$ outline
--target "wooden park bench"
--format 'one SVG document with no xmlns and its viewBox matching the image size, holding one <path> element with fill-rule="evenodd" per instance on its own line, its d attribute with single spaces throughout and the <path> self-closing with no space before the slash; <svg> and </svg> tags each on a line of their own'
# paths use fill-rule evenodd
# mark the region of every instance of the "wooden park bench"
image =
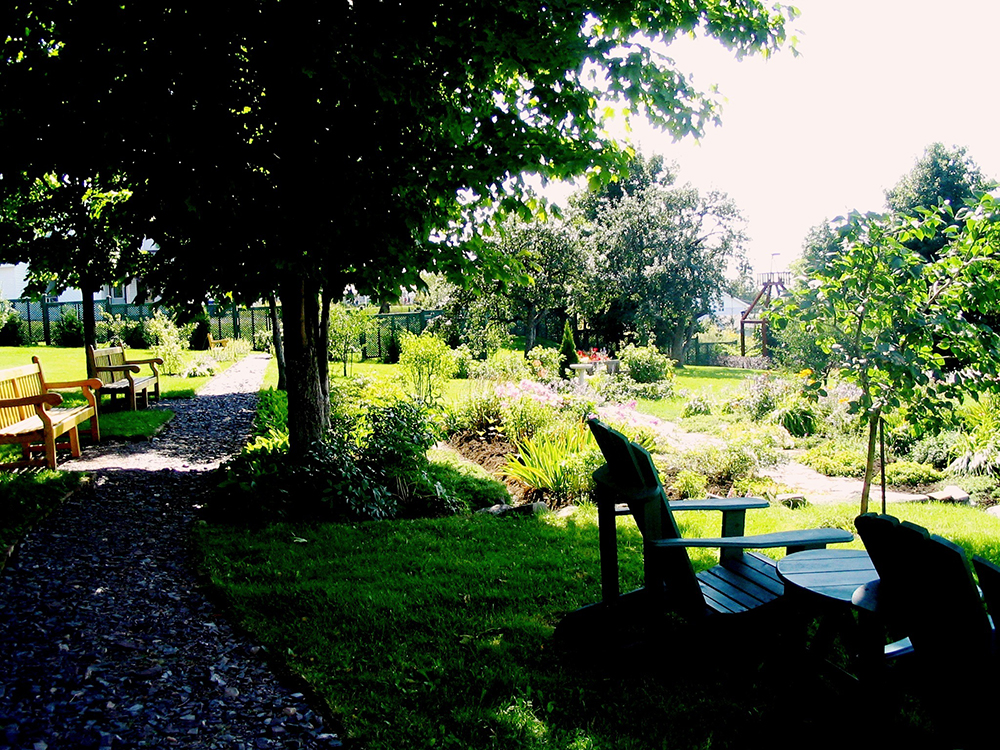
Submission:
<svg viewBox="0 0 1000 750">
<path fill-rule="evenodd" d="M 772 558 L 746 550 L 785 547 L 788 553 L 853 541 L 852 533 L 838 529 L 813 529 L 744 536 L 746 509 L 768 507 L 764 499 L 745 498 L 668 501 L 652 458 L 644 448 L 593 418 L 588 422 L 607 463 L 594 473 L 598 509 L 601 564 L 602 601 L 566 615 L 555 632 L 571 641 L 594 633 L 594 629 L 615 630 L 624 622 L 646 619 L 652 621 L 658 613 L 673 612 L 693 621 L 716 615 L 737 615 L 771 609 L 785 593 Z M 631 515 L 643 536 L 644 587 L 627 594 L 620 594 L 616 516 Z M 672 514 L 684 510 L 715 510 L 722 513 L 722 532 L 720 538 L 684 538 Z M 696 574 L 688 554 L 687 547 L 720 548 L 720 564 Z"/>
<path fill-rule="evenodd" d="M 51 469 L 56 469 L 56 449 L 68 447 L 74 457 L 80 457 L 79 425 L 89 419 L 91 439 L 99 443 L 100 436 L 95 391 L 101 387 L 101 381 L 97 379 L 67 382 L 46 382 L 38 357 L 33 357 L 33 364 L 0 370 L 0 445 L 17 444 L 22 448 L 22 459 L 0 465 L 0 470 L 31 466 L 46 466 Z M 61 407 L 63 398 L 55 389 L 81 388 L 87 401 L 85 406 Z M 57 438 L 65 434 L 69 440 L 57 444 Z M 32 458 L 31 453 L 44 453 L 44 457 Z"/>
<path fill-rule="evenodd" d="M 217 339 L 213 338 L 212 334 L 208 332 L 207 337 L 209 350 L 226 347 L 230 343 L 231 339 L 227 338 L 221 339 Z"/>
<path fill-rule="evenodd" d="M 88 345 L 87 354 L 91 373 L 102 382 L 98 395 L 109 395 L 109 402 L 113 402 L 119 395 L 124 397 L 130 410 L 136 410 L 138 397 L 142 397 L 144 407 L 148 407 L 150 389 L 157 401 L 160 397 L 159 374 L 157 365 L 163 365 L 163 360 L 159 358 L 136 360 L 126 360 L 124 347 L 115 346 L 99 349 Z M 139 375 L 142 371 L 140 365 L 148 365 L 152 374 Z"/>
</svg>

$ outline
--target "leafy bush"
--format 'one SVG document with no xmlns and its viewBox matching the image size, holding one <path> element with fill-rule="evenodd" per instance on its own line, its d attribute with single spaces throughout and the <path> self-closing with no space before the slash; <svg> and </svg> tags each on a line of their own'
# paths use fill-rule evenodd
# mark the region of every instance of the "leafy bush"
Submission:
<svg viewBox="0 0 1000 750">
<path fill-rule="evenodd" d="M 518 398 L 503 401 L 501 409 L 502 427 L 503 433 L 513 442 L 520 442 L 530 438 L 554 421 L 557 413 L 553 410 L 552 406 L 531 397 L 523 396 Z"/>
<path fill-rule="evenodd" d="M 432 424 L 425 409 L 417 402 L 401 400 L 388 405 L 370 407 L 357 434 L 367 460 L 383 468 L 389 476 L 400 476 L 417 470 L 426 464 L 426 451 L 437 441 Z"/>
<path fill-rule="evenodd" d="M 82 347 L 84 343 L 84 335 L 83 324 L 73 307 L 64 307 L 61 311 L 61 316 L 53 325 L 52 333 L 54 342 L 57 346 L 66 347 Z"/>
<path fill-rule="evenodd" d="M 219 364 L 212 354 L 205 352 L 200 352 L 197 357 L 189 362 L 181 374 L 184 378 L 214 376 L 219 370 Z"/>
<path fill-rule="evenodd" d="M 937 469 L 945 469 L 951 461 L 954 450 L 960 439 L 960 433 L 952 431 L 931 435 L 926 435 L 914 443 L 910 450 L 910 459 L 915 462 L 930 465 Z"/>
<path fill-rule="evenodd" d="M 161 370 L 164 374 L 180 374 L 186 362 L 186 334 L 166 315 L 158 309 L 147 323 L 147 329 L 154 341 L 152 349 L 154 355 L 163 359 Z"/>
<path fill-rule="evenodd" d="M 699 396 L 695 396 L 688 400 L 683 410 L 683 418 L 701 415 L 710 415 L 712 412 L 711 404 L 706 398 Z"/>
<path fill-rule="evenodd" d="M 708 478 L 701 474 L 686 469 L 682 469 L 678 474 L 671 488 L 679 493 L 682 498 L 700 498 L 706 495 Z"/>
<path fill-rule="evenodd" d="M 897 461 L 885 465 L 886 481 L 889 485 L 900 486 L 918 486 L 932 484 L 944 478 L 944 473 L 927 464 L 910 461 Z"/>
<path fill-rule="evenodd" d="M 142 321 L 130 319 L 123 315 L 104 312 L 97 326 L 97 340 L 106 342 L 110 345 L 116 345 L 135 348 L 148 348 L 150 341 Z"/>
<path fill-rule="evenodd" d="M 432 451 L 428 473 L 431 479 L 444 487 L 447 492 L 463 510 L 476 510 L 497 505 L 510 504 L 510 495 L 505 485 L 493 477 L 479 465 L 442 451 Z"/>
<path fill-rule="evenodd" d="M 867 461 L 865 452 L 860 446 L 831 441 L 815 447 L 806 452 L 800 460 L 820 473 L 828 476 L 863 477 Z"/>
<path fill-rule="evenodd" d="M 560 350 L 550 347 L 536 346 L 527 353 L 527 362 L 533 378 L 543 382 L 551 381 L 560 377 L 560 366 L 562 355 Z"/>
<path fill-rule="evenodd" d="M 467 344 L 462 344 L 451 351 L 455 360 L 456 368 L 454 377 L 460 379 L 466 379 L 471 376 L 472 368 L 475 361 L 470 348 Z"/>
<path fill-rule="evenodd" d="M 405 331 L 400 338 L 401 350 L 399 364 L 411 386 L 411 392 L 420 403 L 429 406 L 437 405 L 446 384 L 454 375 L 458 365 L 451 350 L 444 340 L 432 334 L 416 335 Z"/>
<path fill-rule="evenodd" d="M 588 428 L 581 423 L 568 429 L 544 433 L 518 444 L 518 455 L 510 457 L 503 471 L 506 476 L 520 481 L 530 488 L 548 490 L 559 500 L 571 500 L 592 488 L 592 479 L 588 468 L 602 460 Z"/>
<path fill-rule="evenodd" d="M 626 372 L 631 379 L 637 383 L 651 383 L 674 378 L 673 361 L 654 346 L 648 346 L 640 347 L 633 344 L 629 344 L 619 350 L 618 355 Z"/>
<path fill-rule="evenodd" d="M 257 429 L 258 437 L 239 455 L 221 467 L 218 491 L 209 503 L 208 514 L 219 521 L 258 523 L 268 523 L 280 518 L 337 521 L 369 520 L 418 515 L 437 515 L 462 509 L 443 483 L 430 472 L 425 450 L 435 439 L 427 413 L 409 400 L 371 408 L 358 418 L 335 416 L 328 438 L 317 445 L 298 463 L 287 459 L 287 434 L 280 429 L 287 418 L 286 402 L 279 395 L 269 395 Z"/>
<path fill-rule="evenodd" d="M 8 300 L 0 300 L 0 346 L 25 346 L 29 341 L 26 325 L 21 319 L 20 315 Z"/>
<path fill-rule="evenodd" d="M 794 437 L 804 437 L 815 434 L 819 422 L 818 407 L 813 403 L 802 397 L 793 397 L 780 405 L 771 415 L 772 420 L 783 427 Z"/>
<path fill-rule="evenodd" d="M 492 387 L 482 387 L 473 389 L 456 409 L 451 413 L 454 430 L 473 430 L 481 439 L 488 440 L 494 439 L 501 434 L 503 419 L 501 399 Z"/>
<path fill-rule="evenodd" d="M 252 344 L 253 350 L 259 352 L 272 352 L 274 341 L 273 331 L 266 329 L 260 329 L 255 332 Z"/>
<path fill-rule="evenodd" d="M 528 377 L 530 372 L 526 361 L 521 353 L 505 349 L 501 349 L 490 355 L 484 362 L 474 364 L 472 374 L 474 378 L 492 380 L 500 382 L 516 382 Z"/>
</svg>

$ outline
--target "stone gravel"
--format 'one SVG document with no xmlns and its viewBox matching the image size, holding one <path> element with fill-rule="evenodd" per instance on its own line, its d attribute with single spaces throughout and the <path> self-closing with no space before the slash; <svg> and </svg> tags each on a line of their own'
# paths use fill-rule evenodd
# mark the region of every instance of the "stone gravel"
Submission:
<svg viewBox="0 0 1000 750">
<path fill-rule="evenodd" d="M 279 675 L 266 661 L 264 651 L 247 636 L 234 630 L 204 592 L 191 563 L 189 534 L 194 515 L 210 484 L 209 472 L 240 449 L 250 432 L 258 389 L 268 357 L 254 354 L 215 378 L 193 399 L 164 404 L 177 414 L 157 439 L 140 443 L 85 445 L 82 458 L 64 462 L 62 469 L 91 472 L 91 482 L 64 503 L 25 539 L 0 577 L 0 750 L 62 748 L 329 748 L 343 746 L 321 711 L 321 705 L 290 677 Z"/>
</svg>

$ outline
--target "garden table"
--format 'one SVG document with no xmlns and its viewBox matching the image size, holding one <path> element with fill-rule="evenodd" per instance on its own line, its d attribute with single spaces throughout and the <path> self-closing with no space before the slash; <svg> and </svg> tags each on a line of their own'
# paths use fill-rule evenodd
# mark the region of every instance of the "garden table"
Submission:
<svg viewBox="0 0 1000 750">
<path fill-rule="evenodd" d="M 854 667 L 863 672 L 878 669 L 883 657 L 885 635 L 881 623 L 872 610 L 864 605 L 860 597 L 855 598 L 855 592 L 877 580 L 879 576 L 867 552 L 862 550 L 822 549 L 793 553 L 778 561 L 776 571 L 786 588 L 785 593 L 804 617 L 802 636 L 810 619 L 819 617 L 820 623 L 813 641 L 811 651 L 828 652 L 837 633 L 845 637 Z"/>
</svg>

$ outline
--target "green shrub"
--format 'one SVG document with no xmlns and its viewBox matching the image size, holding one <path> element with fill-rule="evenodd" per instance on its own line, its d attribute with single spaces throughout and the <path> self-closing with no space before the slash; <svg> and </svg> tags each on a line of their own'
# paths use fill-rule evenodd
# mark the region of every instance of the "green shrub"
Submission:
<svg viewBox="0 0 1000 750">
<path fill-rule="evenodd" d="M 453 416 L 455 430 L 470 430 L 476 433 L 481 439 L 488 440 L 494 439 L 501 434 L 503 421 L 502 404 L 501 400 L 492 387 L 480 387 L 472 390 L 455 410 Z"/>
<path fill-rule="evenodd" d="M 786 429 L 793 437 L 806 437 L 816 433 L 819 420 L 818 410 L 815 404 L 802 397 L 793 397 L 780 405 L 772 414 L 772 420 Z"/>
<path fill-rule="evenodd" d="M 562 355 L 559 349 L 548 347 L 536 346 L 528 352 L 526 359 L 532 377 L 536 380 L 543 382 L 548 382 L 558 378 L 560 374 L 560 364 Z"/>
<path fill-rule="evenodd" d="M 531 438 L 538 432 L 555 421 L 557 413 L 551 406 L 529 397 L 506 400 L 501 406 L 502 426 L 502 432 L 513 442 L 519 442 Z"/>
<path fill-rule="evenodd" d="M 451 350 L 444 340 L 432 334 L 416 335 L 405 331 L 400 338 L 401 349 L 399 365 L 411 386 L 411 393 L 419 402 L 427 406 L 435 406 L 440 399 L 446 384 L 453 376 L 458 366 Z"/>
<path fill-rule="evenodd" d="M 0 300 L 0 346 L 25 346 L 29 341 L 26 324 L 21 320 L 20 315 L 8 300 Z"/>
<path fill-rule="evenodd" d="M 695 396 L 688 400 L 684 407 L 682 416 L 686 418 L 701 415 L 710 415 L 712 411 L 710 400 L 700 396 Z"/>
<path fill-rule="evenodd" d="M 72 348 L 84 346 L 84 335 L 83 324 L 73 307 L 64 307 L 61 311 L 61 317 L 54 323 L 52 331 L 53 341 L 57 346 Z"/>
<path fill-rule="evenodd" d="M 618 355 L 626 372 L 631 379 L 638 383 L 653 383 L 667 379 L 674 380 L 673 361 L 654 346 L 639 347 L 633 344 L 629 344 L 619 350 Z"/>
<path fill-rule="evenodd" d="M 671 488 L 679 493 L 682 498 L 700 498 L 705 497 L 707 490 L 708 479 L 703 475 L 683 468 L 678 474 Z"/>
<path fill-rule="evenodd" d="M 579 363 L 579 358 L 570 321 L 567 319 L 564 323 L 564 328 L 560 348 L 560 378 L 567 379 L 572 376 L 573 372 L 570 368 L 571 365 Z"/>
<path fill-rule="evenodd" d="M 255 332 L 252 344 L 253 350 L 259 352 L 272 352 L 274 343 L 274 336 L 272 330 L 262 329 Z"/>
<path fill-rule="evenodd" d="M 152 348 L 154 356 L 162 358 L 161 372 L 165 374 L 180 374 L 186 363 L 186 336 L 184 331 L 175 324 L 173 320 L 161 311 L 157 310 L 147 323 L 146 327 L 154 342 Z"/>
<path fill-rule="evenodd" d="M 471 375 L 472 369 L 475 361 L 470 348 L 467 344 L 462 344 L 452 350 L 452 356 L 454 357 L 456 366 L 454 377 L 458 379 L 468 379 Z"/>
<path fill-rule="evenodd" d="M 505 485 L 490 475 L 479 465 L 444 454 L 440 451 L 435 451 L 428 468 L 429 477 L 444 488 L 447 493 L 463 511 L 476 510 L 497 505 L 505 505 L 510 503 L 510 495 Z"/>
<path fill-rule="evenodd" d="M 910 459 L 915 462 L 929 465 L 942 470 L 948 466 L 953 457 L 953 452 L 959 441 L 960 433 L 952 431 L 931 435 L 926 435 L 914 443 L 910 449 Z"/>
<path fill-rule="evenodd" d="M 834 441 L 830 441 L 815 447 L 806 452 L 800 460 L 806 465 L 827 476 L 863 477 L 867 461 L 863 448 Z"/>
<path fill-rule="evenodd" d="M 885 470 L 887 483 L 894 486 L 918 486 L 932 484 L 944 478 L 944 474 L 930 465 L 909 461 L 899 461 L 886 464 Z"/>
<path fill-rule="evenodd" d="M 528 377 L 530 373 L 527 363 L 523 355 L 519 352 L 503 349 L 493 352 L 484 362 L 475 363 L 472 374 L 476 379 L 485 379 L 500 382 L 517 382 Z"/>
<path fill-rule="evenodd" d="M 558 500 L 572 500 L 592 488 L 592 479 L 587 470 L 593 459 L 587 457 L 599 453 L 588 428 L 581 423 L 569 429 L 541 434 L 518 445 L 518 455 L 510 457 L 503 473 L 533 489 L 549 490 Z"/>
</svg>

